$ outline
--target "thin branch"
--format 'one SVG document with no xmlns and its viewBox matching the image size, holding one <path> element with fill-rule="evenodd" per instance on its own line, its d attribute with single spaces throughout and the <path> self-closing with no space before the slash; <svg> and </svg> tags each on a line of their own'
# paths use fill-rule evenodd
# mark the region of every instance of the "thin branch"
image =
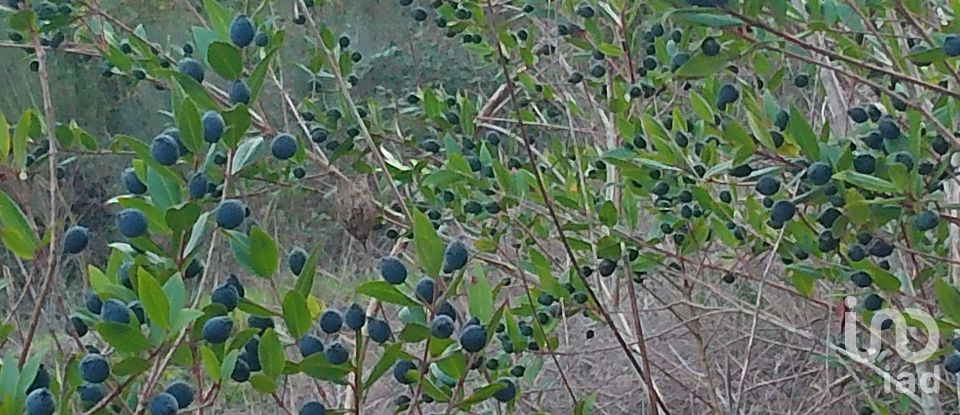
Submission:
<svg viewBox="0 0 960 415">
<path fill-rule="evenodd" d="M 46 273 L 30 321 L 18 365 L 20 368 L 24 365 L 28 358 L 33 339 L 39 324 L 39 319 L 51 289 L 59 260 L 57 214 L 57 204 L 58 182 L 56 173 L 58 156 L 58 145 L 54 130 L 56 119 L 54 111 L 52 95 L 49 84 L 49 78 L 46 55 L 46 50 L 40 45 L 40 36 L 36 28 L 31 28 L 31 37 L 36 50 L 38 64 L 38 74 L 41 87 L 46 127 L 47 140 L 49 144 L 48 154 L 49 208 L 47 227 L 49 234 L 49 243 L 47 253 Z"/>
<path fill-rule="evenodd" d="M 531 169 L 536 179 L 539 190 L 570 261 L 582 281 L 589 296 L 596 305 L 637 373 L 643 378 L 644 372 L 637 360 L 629 349 L 625 341 L 610 316 L 601 305 L 596 294 L 589 284 L 578 263 L 568 240 L 564 232 L 564 228 L 555 211 L 552 195 L 547 190 L 544 181 L 537 164 L 537 158 L 533 150 L 533 146 L 527 133 L 526 129 L 517 100 L 514 83 L 506 64 L 506 58 L 502 49 L 498 44 L 496 48 L 501 69 L 506 80 L 506 86 L 516 113 L 516 119 L 520 121 L 518 125 L 525 144 L 525 148 L 528 154 Z M 651 402 L 651 405 L 657 405 L 665 414 L 669 414 L 661 398 L 657 393 L 656 402 Z M 488 9 L 492 12 L 493 8 L 491 0 L 486 0 Z M 490 35 L 496 38 L 496 30 L 490 26 Z"/>
</svg>

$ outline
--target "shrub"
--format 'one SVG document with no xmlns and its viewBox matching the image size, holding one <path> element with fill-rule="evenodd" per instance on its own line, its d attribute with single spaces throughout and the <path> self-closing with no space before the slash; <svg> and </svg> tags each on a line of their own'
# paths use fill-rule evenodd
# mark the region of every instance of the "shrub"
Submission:
<svg viewBox="0 0 960 415">
<path fill-rule="evenodd" d="M 416 72 L 416 90 L 397 90 L 366 75 L 387 53 L 368 54 L 360 37 L 337 36 L 312 1 L 299 0 L 289 20 L 259 1 L 247 5 L 249 16 L 207 0 L 198 23 L 171 38 L 191 38 L 172 49 L 141 26 L 123 24 L 105 9 L 43 1 L 7 15 L 13 42 L 37 41 L 43 49 L 24 48 L 40 82 L 43 107 L 24 109 L 17 119 L 0 118 L 0 170 L 51 193 L 39 201 L 10 190 L 0 191 L 0 231 L 12 271 L 41 276 L 29 324 L 20 324 L 19 349 L 4 355 L 0 396 L 10 413 L 75 413 L 74 404 L 102 413 L 134 401 L 139 409 L 166 415 L 240 388 L 285 406 L 278 393 L 291 377 L 312 378 L 319 388 L 343 384 L 357 403 L 388 371 L 413 394 L 396 397 L 397 410 L 423 412 L 429 404 L 466 413 L 547 412 L 555 397 L 540 399 L 530 381 L 567 376 L 560 347 L 591 355 L 598 339 L 615 338 L 617 376 L 645 387 L 643 410 L 659 407 L 660 412 L 735 412 L 781 381 L 808 388 L 815 382 L 801 376 L 762 380 L 758 337 L 784 330 L 773 344 L 811 340 L 783 349 L 828 351 L 812 361 L 840 362 L 860 380 L 842 408 L 867 395 L 869 411 L 920 411 L 920 404 L 882 391 L 874 373 L 851 363 L 837 333 L 813 337 L 771 290 L 820 315 L 835 311 L 837 296 L 863 300 L 842 315 L 846 321 L 871 317 L 883 308 L 923 304 L 943 329 L 960 325 L 960 292 L 948 275 L 956 274 L 954 173 L 957 36 L 923 26 L 956 15 L 944 0 L 893 6 L 878 1 L 808 2 L 798 8 L 776 1 L 595 2 L 425 2 L 400 1 L 414 53 L 428 53 L 424 32 L 453 38 L 482 79 L 461 90 Z M 49 92 L 48 55 L 79 52 L 97 61 L 104 82 L 153 83 L 171 106 L 131 109 L 166 115 L 174 128 L 115 137 L 104 147 L 76 122 L 53 119 L 63 103 Z M 347 307 L 343 314 L 322 298 L 333 253 L 305 244 L 317 229 L 278 230 L 276 203 L 307 195 L 334 199 L 337 224 L 360 242 L 371 260 L 356 272 L 354 292 L 335 293 Z M 119 208 L 115 226 L 65 227 L 80 210 L 62 201 L 72 162 L 111 153 L 127 156 L 119 169 L 122 194 L 102 199 Z M 55 308 L 62 282 L 93 288 L 65 317 L 69 336 L 82 337 L 86 347 L 39 351 L 41 313 Z M 644 343 L 639 327 L 679 319 L 685 344 L 666 353 L 648 353 L 666 338 Z M 746 333 L 725 339 L 723 358 L 738 357 L 738 382 L 717 382 L 717 346 L 701 330 L 721 338 L 747 314 Z M 562 408 L 584 414 L 606 395 L 564 385 Z M 951 373 L 960 372 L 960 360 L 947 344 L 929 356 Z M 41 373 L 82 354 L 78 371 L 42 381 Z M 590 347 L 568 342 L 571 332 L 586 326 Z M 677 380 L 659 368 L 690 367 L 695 376 Z M 674 356 L 678 349 L 701 355 L 678 364 L 656 361 Z M 309 57 L 290 50 L 292 34 L 310 44 Z M 328 408 L 309 399 L 299 413 L 323 414 Z M 737 311 L 720 323 L 707 309 Z M 292 274 L 282 272 L 284 246 L 299 246 L 285 260 Z M 0 344 L 7 345 L 14 326 L 3 325 Z M 308 72 L 302 86 L 286 69 Z"/>
</svg>

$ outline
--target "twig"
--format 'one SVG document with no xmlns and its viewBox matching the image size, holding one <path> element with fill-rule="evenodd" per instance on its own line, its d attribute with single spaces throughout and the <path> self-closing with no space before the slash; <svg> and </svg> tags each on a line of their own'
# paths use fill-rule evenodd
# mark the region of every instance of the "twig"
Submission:
<svg viewBox="0 0 960 415">
<path fill-rule="evenodd" d="M 58 249 L 57 203 L 58 182 L 56 174 L 58 154 L 58 145 L 54 130 L 56 121 L 49 82 L 46 54 L 46 50 L 40 45 L 40 36 L 35 27 L 31 27 L 31 37 L 36 50 L 38 64 L 38 74 L 41 88 L 46 127 L 47 140 L 49 144 L 48 156 L 49 204 L 49 215 L 47 225 L 49 235 L 48 255 L 45 275 L 39 296 L 36 301 L 22 349 L 18 367 L 22 367 L 27 361 L 34 336 L 38 326 L 39 319 L 52 285 L 59 258 Z"/>
</svg>

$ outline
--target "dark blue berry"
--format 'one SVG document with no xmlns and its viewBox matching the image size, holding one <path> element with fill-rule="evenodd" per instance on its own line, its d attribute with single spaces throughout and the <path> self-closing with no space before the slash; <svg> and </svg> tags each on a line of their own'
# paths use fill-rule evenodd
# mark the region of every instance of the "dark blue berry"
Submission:
<svg viewBox="0 0 960 415">
<path fill-rule="evenodd" d="M 73 226 L 66 231 L 64 235 L 63 250 L 65 254 L 77 254 L 85 250 L 89 243 L 89 232 L 87 228 L 82 226 Z"/>
</svg>

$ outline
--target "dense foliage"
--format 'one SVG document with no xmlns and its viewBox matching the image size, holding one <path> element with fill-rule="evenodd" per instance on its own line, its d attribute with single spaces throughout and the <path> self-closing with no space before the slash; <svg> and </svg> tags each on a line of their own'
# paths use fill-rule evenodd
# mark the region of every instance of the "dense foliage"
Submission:
<svg viewBox="0 0 960 415">
<path fill-rule="evenodd" d="M 389 84 L 361 97 L 351 90 L 362 81 L 356 67 L 365 59 L 349 36 L 335 33 L 324 19 L 324 1 L 250 2 L 232 9 L 215 0 L 185 2 L 195 14 L 188 45 L 171 45 L 89 1 L 6 0 L 10 46 L 25 49 L 40 80 L 42 105 L 0 117 L 0 173 L 4 178 L 0 212 L 5 267 L 35 277 L 4 288 L 16 307 L 33 307 L 28 320 L 3 321 L 0 413 L 145 413 L 169 415 L 210 407 L 231 390 L 248 387 L 286 413 L 362 412 L 369 390 L 380 383 L 398 384 L 394 407 L 398 412 L 530 413 L 541 404 L 524 393 L 541 371 L 556 370 L 566 413 L 591 413 L 605 399 L 571 379 L 560 360 L 575 318 L 595 321 L 614 337 L 624 373 L 645 391 L 643 410 L 655 413 L 741 413 L 754 404 L 743 379 L 754 370 L 759 320 L 816 343 L 813 353 L 856 374 L 857 381 L 846 384 L 860 413 L 938 412 L 958 409 L 951 378 L 960 368 L 960 356 L 951 342 L 960 323 L 957 232 L 956 122 L 960 26 L 955 19 L 956 1 L 834 0 L 539 1 L 535 0 L 390 0 L 379 7 L 400 7 L 418 30 L 440 32 L 497 75 L 494 88 L 446 89 L 442 79 L 421 80 L 418 90 L 393 90 Z M 338 202 L 339 224 L 356 240 L 389 239 L 393 249 L 375 255 L 350 303 L 325 305 L 316 292 L 324 249 L 281 244 L 268 210 L 249 205 L 257 193 L 302 191 L 322 179 Z M 171 106 L 141 110 L 169 114 L 169 129 L 97 139 L 76 122 L 57 119 L 46 57 L 58 53 L 80 53 L 99 59 L 102 77 L 153 85 Z M 928 363 L 863 365 L 847 354 L 835 321 L 823 335 L 777 315 L 772 295 L 787 296 L 825 315 L 857 313 L 866 328 L 883 307 L 924 309 L 937 319 L 941 340 Z M 677 298 L 683 313 L 661 303 L 683 321 L 722 303 L 748 315 L 738 366 L 719 381 L 699 322 L 682 324 L 699 343 L 701 377 L 694 386 L 674 381 L 647 350 L 640 296 Z M 89 264 L 91 230 L 74 220 L 58 197 L 66 160 L 105 153 L 133 155 L 115 176 L 126 192 L 104 201 L 117 217 L 106 262 Z M 882 391 L 883 375 L 907 369 L 926 374 L 938 366 L 940 392 Z M 71 264 L 85 266 L 84 303 L 55 304 L 56 292 L 69 287 L 59 271 Z M 67 313 L 68 344 L 38 347 L 42 313 Z M 318 395 L 292 406 L 278 395 L 288 381 L 308 378 Z M 292 31 L 306 36 L 311 52 L 292 63 L 280 59 Z M 309 93 L 300 96 L 284 88 L 283 67 L 309 72 Z M 24 182 L 45 189 L 39 202 L 16 191 Z M 906 341 L 921 344 L 929 334 L 915 323 Z M 882 316 L 875 325 L 887 331 L 894 321 Z M 266 108 L 264 96 L 275 97 L 281 108 Z M 326 393 L 341 385 L 344 397 Z"/>
</svg>

